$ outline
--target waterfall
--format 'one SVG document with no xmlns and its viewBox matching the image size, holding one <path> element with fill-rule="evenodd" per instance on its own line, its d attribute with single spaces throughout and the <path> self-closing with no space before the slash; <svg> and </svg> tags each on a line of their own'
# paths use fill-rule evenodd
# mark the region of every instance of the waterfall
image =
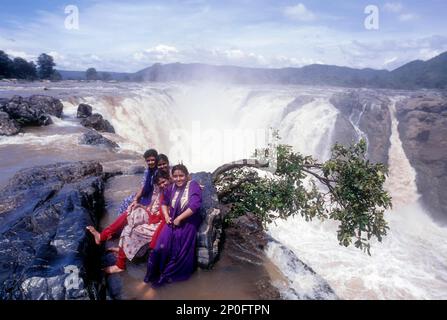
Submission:
<svg viewBox="0 0 447 320">
<path fill-rule="evenodd" d="M 367 107 L 367 103 L 363 103 L 362 108 L 362 109 L 359 113 L 358 110 L 353 110 L 350 115 L 348 119 L 349 121 L 352 125 L 356 133 L 358 141 L 360 141 L 360 139 L 365 139 L 367 146 L 369 145 L 369 141 L 367 135 L 361 130 L 359 125 L 363 115 Z M 357 117 L 358 118 L 354 120 L 356 113 L 358 113 Z"/>
</svg>

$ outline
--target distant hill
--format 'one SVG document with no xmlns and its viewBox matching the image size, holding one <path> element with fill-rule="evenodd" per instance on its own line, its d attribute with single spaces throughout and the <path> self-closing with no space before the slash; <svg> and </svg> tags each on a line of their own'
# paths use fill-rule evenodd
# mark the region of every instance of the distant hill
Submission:
<svg viewBox="0 0 447 320">
<path fill-rule="evenodd" d="M 393 82 L 402 86 L 403 87 L 411 89 L 416 88 L 447 88 L 447 52 L 445 52 L 427 61 L 416 60 L 396 69 L 391 72 L 392 76 Z"/>
<path fill-rule="evenodd" d="M 297 68 L 282 68 L 278 69 L 258 68 L 251 68 L 232 66 L 220 66 L 197 63 L 184 64 L 180 63 L 162 64 L 158 63 L 134 73 L 119 73 L 109 72 L 113 80 L 124 81 L 152 81 L 156 82 L 173 81 L 187 82 L 192 81 L 220 81 L 233 83 L 254 84 L 290 84 L 313 85 L 324 85 L 348 87 L 361 87 L 384 88 L 403 89 L 432 88 L 447 89 L 447 52 L 427 61 L 412 61 L 392 71 L 369 69 L 357 69 L 339 66 L 315 64 Z M 58 70 L 64 79 L 85 79 L 85 72 Z"/>
</svg>

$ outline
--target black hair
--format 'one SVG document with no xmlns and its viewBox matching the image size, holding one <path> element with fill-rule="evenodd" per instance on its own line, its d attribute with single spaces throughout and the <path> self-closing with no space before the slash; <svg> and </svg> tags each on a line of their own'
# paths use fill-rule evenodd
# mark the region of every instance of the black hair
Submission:
<svg viewBox="0 0 447 320">
<path fill-rule="evenodd" d="M 168 172 L 162 171 L 157 171 L 156 175 L 155 173 L 154 181 L 157 185 L 158 184 L 159 180 L 163 178 L 167 180 L 171 179 L 170 178 L 170 176 Z"/>
<path fill-rule="evenodd" d="M 146 151 L 145 152 L 143 156 L 145 160 L 146 159 L 149 157 L 153 157 L 157 158 L 158 154 L 158 152 L 154 149 L 150 149 Z"/>
<path fill-rule="evenodd" d="M 169 160 L 167 156 L 164 154 L 158 154 L 157 159 L 157 163 L 161 161 L 167 162 L 169 165 Z"/>
<path fill-rule="evenodd" d="M 178 165 L 173 166 L 171 173 L 174 174 L 175 171 L 178 170 L 182 171 L 187 177 L 189 174 L 188 170 L 185 165 L 181 164 L 176 164 Z"/>
</svg>

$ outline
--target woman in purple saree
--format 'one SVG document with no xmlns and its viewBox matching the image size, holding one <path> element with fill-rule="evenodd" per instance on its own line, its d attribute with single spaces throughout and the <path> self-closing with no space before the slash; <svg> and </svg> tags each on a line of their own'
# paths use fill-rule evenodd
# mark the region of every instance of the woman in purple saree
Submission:
<svg viewBox="0 0 447 320">
<path fill-rule="evenodd" d="M 195 180 L 188 180 L 189 174 L 187 168 L 183 165 L 177 165 L 173 167 L 172 172 L 174 183 L 165 189 L 164 198 L 162 205 L 162 211 L 166 219 L 166 223 L 160 234 L 154 249 L 151 253 L 149 257 L 145 282 L 151 282 L 153 287 L 157 287 L 170 282 L 180 281 L 188 279 L 195 269 L 196 255 L 196 234 L 201 222 L 201 217 L 199 211 L 202 200 L 202 194 L 200 186 Z"/>
</svg>

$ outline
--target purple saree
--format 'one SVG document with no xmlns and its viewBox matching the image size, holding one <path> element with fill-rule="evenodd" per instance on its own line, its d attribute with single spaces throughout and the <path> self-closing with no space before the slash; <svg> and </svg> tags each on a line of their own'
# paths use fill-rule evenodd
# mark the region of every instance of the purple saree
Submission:
<svg viewBox="0 0 447 320">
<path fill-rule="evenodd" d="M 201 217 L 198 211 L 201 205 L 202 199 L 201 189 L 199 185 L 196 181 L 188 181 L 184 186 L 178 187 L 174 184 L 167 187 L 165 191 L 163 204 L 168 206 L 170 216 L 172 221 L 189 207 L 194 212 L 191 216 L 183 220 L 179 226 L 169 225 L 164 226 L 157 241 L 156 245 L 149 257 L 145 282 L 151 282 L 154 287 L 160 286 L 166 283 L 185 280 L 192 274 L 195 268 L 196 256 L 196 234 L 201 222 Z"/>
</svg>

